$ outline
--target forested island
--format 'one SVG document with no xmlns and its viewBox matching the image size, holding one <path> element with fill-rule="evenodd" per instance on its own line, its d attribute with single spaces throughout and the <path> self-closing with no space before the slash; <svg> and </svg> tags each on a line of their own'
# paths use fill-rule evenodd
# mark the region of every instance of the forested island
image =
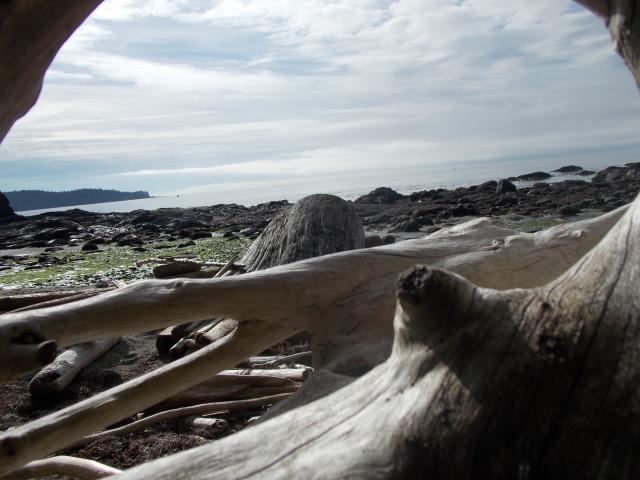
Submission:
<svg viewBox="0 0 640 480">
<path fill-rule="evenodd" d="M 149 193 L 145 191 L 123 192 L 115 190 L 95 189 L 77 189 L 77 190 L 57 192 L 37 190 L 25 190 L 4 192 L 14 210 L 21 211 L 80 205 L 111 202 L 149 198 Z"/>
</svg>

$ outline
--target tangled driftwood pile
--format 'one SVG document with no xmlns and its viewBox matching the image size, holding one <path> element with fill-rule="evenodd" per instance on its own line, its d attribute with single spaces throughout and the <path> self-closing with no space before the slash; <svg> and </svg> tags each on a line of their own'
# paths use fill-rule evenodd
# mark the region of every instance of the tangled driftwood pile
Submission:
<svg viewBox="0 0 640 480">
<path fill-rule="evenodd" d="M 145 281 L 96 296 L 58 306 L 5 314 L 0 323 L 0 378 L 8 379 L 49 363 L 56 348 L 121 335 L 222 316 L 235 322 L 223 336 L 196 352 L 144 376 L 0 435 L 0 475 L 26 467 L 58 466 L 69 459 L 39 460 L 128 416 L 176 396 L 297 332 L 310 331 L 315 373 L 297 392 L 270 411 L 268 420 L 222 440 L 121 473 L 122 478 L 407 478 L 637 478 L 640 468 L 636 460 L 640 428 L 637 387 L 640 382 L 640 300 L 636 292 L 640 276 L 640 198 L 631 205 L 595 219 L 562 226 L 534 234 L 520 234 L 496 227 L 486 218 L 444 230 L 423 239 L 329 255 L 236 276 L 214 278 Z M 635 0 L 583 0 L 584 4 L 604 17 L 624 60 L 640 81 L 640 3 Z M 2 3 L 3 15 L 32 7 L 34 16 L 45 0 Z M 61 13 L 75 5 L 100 3 L 62 1 Z M 83 465 L 102 476 L 99 465 Z"/>
</svg>

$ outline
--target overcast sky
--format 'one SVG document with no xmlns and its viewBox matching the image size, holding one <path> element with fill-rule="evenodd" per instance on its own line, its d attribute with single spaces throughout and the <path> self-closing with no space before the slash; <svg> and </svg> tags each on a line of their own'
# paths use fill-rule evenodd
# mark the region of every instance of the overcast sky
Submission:
<svg viewBox="0 0 640 480">
<path fill-rule="evenodd" d="M 187 193 L 215 189 L 217 184 L 258 184 L 271 181 L 309 181 L 371 174 L 410 176 L 442 164 L 463 165 L 471 161 L 516 160 L 533 164 L 537 158 L 610 158 L 612 163 L 640 159 L 640 107 L 632 78 L 615 54 L 601 21 L 568 0 L 106 0 L 61 51 L 48 72 L 40 102 L 26 117 L 18 122 L 0 149 L 0 189 L 101 187 L 148 190 L 154 193 Z"/>
</svg>

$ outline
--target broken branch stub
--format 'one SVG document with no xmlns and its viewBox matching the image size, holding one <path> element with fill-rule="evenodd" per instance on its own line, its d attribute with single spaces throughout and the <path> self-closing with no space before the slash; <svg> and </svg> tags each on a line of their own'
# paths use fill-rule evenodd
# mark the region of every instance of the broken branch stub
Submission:
<svg viewBox="0 0 640 480">
<path fill-rule="evenodd" d="M 637 361 L 640 342 L 640 299 L 634 292 L 640 278 L 640 245 L 635 240 L 640 234 L 640 199 L 631 209 L 597 247 L 556 280 L 538 288 L 501 291 L 479 287 L 458 275 L 424 266 L 412 267 L 398 282 L 394 345 L 388 360 L 351 384 L 318 401 L 306 405 L 214 443 L 133 468 L 116 477 L 124 479 L 172 479 L 177 474 L 205 479 L 232 478 L 449 478 L 456 479 L 513 478 L 546 479 L 587 478 L 638 478 L 640 470 L 636 457 L 639 440 L 640 413 L 637 408 L 637 386 L 640 379 L 640 365 Z M 266 436 L 279 441 L 265 443 Z"/>
</svg>

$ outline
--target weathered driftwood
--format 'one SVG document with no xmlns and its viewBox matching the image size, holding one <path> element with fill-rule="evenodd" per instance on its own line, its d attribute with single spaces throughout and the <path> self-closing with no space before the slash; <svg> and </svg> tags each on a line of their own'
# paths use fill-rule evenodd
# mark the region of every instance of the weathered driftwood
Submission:
<svg viewBox="0 0 640 480">
<path fill-rule="evenodd" d="M 229 399 L 239 399 L 261 397 L 282 393 L 289 393 L 297 391 L 301 383 L 311 375 L 311 369 L 280 369 L 276 370 L 226 370 L 197 385 L 175 395 L 148 409 L 153 411 L 183 406 Z"/>
<path fill-rule="evenodd" d="M 192 354 L 111 389 L 10 431 L 0 434 L 0 476 L 13 470 L 32 460 L 40 458 L 71 444 L 83 437 L 143 410 L 150 406 L 200 383 L 226 367 L 237 364 L 254 352 L 263 350 L 283 338 L 292 334 L 293 330 L 274 329 L 269 323 L 251 327 L 250 339 L 238 343 L 238 332 L 248 327 L 241 326 L 219 341 Z"/>
<path fill-rule="evenodd" d="M 393 280 L 399 272 L 419 262 L 452 270 L 483 286 L 502 289 L 514 286 L 527 287 L 543 284 L 562 273 L 593 247 L 620 217 L 626 206 L 597 218 L 559 226 L 533 234 L 524 234 L 497 227 L 489 219 L 480 219 L 440 231 L 423 239 L 401 242 L 391 245 L 328 255 L 262 271 L 210 280 L 151 280 L 134 283 L 124 288 L 66 305 L 24 312 L 4 314 L 0 326 L 0 381 L 28 372 L 39 365 L 36 349 L 45 341 L 54 342 L 60 347 L 91 340 L 166 327 L 178 318 L 184 321 L 198 321 L 221 315 L 241 321 L 248 336 L 254 328 L 269 328 L 294 333 L 305 330 L 312 332 L 314 339 L 314 366 L 324 365 L 349 352 L 347 346 L 370 343 L 369 338 L 388 347 L 374 349 L 352 365 L 352 369 L 367 368 L 384 360 L 389 353 L 391 328 L 389 317 L 393 311 Z"/>
<path fill-rule="evenodd" d="M 58 0 L 54 2 L 46 0 L 21 0 L 0 2 L 0 90 L 0 143 L 4 138 L 12 125 L 34 105 L 41 91 L 43 79 L 47 69 L 60 48 L 74 31 L 103 0 Z"/>
<path fill-rule="evenodd" d="M 183 325 L 178 328 L 169 327 L 172 330 L 163 330 L 156 341 L 156 347 L 160 355 L 169 355 L 174 358 L 178 358 L 183 355 L 188 350 L 194 351 L 201 346 L 211 343 L 216 340 L 212 340 L 201 345 L 194 342 L 189 342 L 189 337 L 198 332 L 206 333 L 212 329 L 219 323 L 225 320 L 221 317 L 217 317 L 209 320 L 195 322 L 192 324 Z M 211 278 L 218 278 L 237 273 L 232 270 L 237 255 L 235 255 L 218 270 Z M 217 336 L 218 339 L 224 336 L 236 326 L 236 322 L 229 321 L 230 328 L 225 330 L 223 334 Z M 175 336 L 179 336 L 170 345 L 168 340 L 173 340 Z"/>
<path fill-rule="evenodd" d="M 256 386 L 239 383 L 221 386 L 199 387 L 193 387 L 146 409 L 150 413 L 170 409 L 180 408 L 198 404 L 236 400 L 251 399 L 288 393 L 289 394 L 297 392 L 302 384 L 294 382 L 282 382 L 282 385 L 258 385 Z"/>
<path fill-rule="evenodd" d="M 267 226 L 242 259 L 248 271 L 261 270 L 323 255 L 361 248 L 364 246 L 364 231 L 360 220 L 352 205 L 336 196 L 319 194 L 303 198 L 290 208 L 278 214 Z"/>
<path fill-rule="evenodd" d="M 164 263 L 153 267 L 153 276 L 156 278 L 168 278 L 185 274 L 196 272 L 201 270 L 201 264 L 197 262 L 187 261 L 175 261 L 168 263 Z"/>
<path fill-rule="evenodd" d="M 250 357 L 248 362 L 254 366 L 261 368 L 268 367 L 272 367 L 280 365 L 290 364 L 298 360 L 303 359 L 311 358 L 313 352 L 309 351 L 304 352 L 300 352 L 288 355 L 268 357 Z"/>
<path fill-rule="evenodd" d="M 143 429 L 162 421 L 178 418 L 197 415 L 206 415 L 219 414 L 246 410 L 266 405 L 272 405 L 292 396 L 291 392 L 252 399 L 218 402 L 196 405 L 159 412 L 127 424 L 120 427 L 89 435 L 74 444 L 76 446 L 89 443 L 101 439 L 133 432 Z"/>
<path fill-rule="evenodd" d="M 339 253 L 258 272 L 206 281 L 144 281 L 103 295 L 64 306 L 5 315 L 0 331 L 5 358 L 14 358 L 18 344 L 32 355 L 33 345 L 11 341 L 25 334 L 37 335 L 39 339 L 53 339 L 62 345 L 104 336 L 150 330 L 175 322 L 175 317 L 190 320 L 209 318 L 216 313 L 237 319 L 237 329 L 221 340 L 185 358 L 72 406 L 0 435 L 0 474 L 66 446 L 86 435 L 144 409 L 203 381 L 215 373 L 232 366 L 298 331 L 311 331 L 313 335 L 314 367 L 327 367 L 315 374 L 287 404 L 288 409 L 328 394 L 384 361 L 390 353 L 394 304 L 393 284 L 398 272 L 420 262 L 454 270 L 482 285 L 500 288 L 539 285 L 552 280 L 565 271 L 597 243 L 624 212 L 623 208 L 597 218 L 560 226 L 534 234 L 519 234 L 497 227 L 485 219 L 469 222 L 422 239 L 376 248 Z M 5 378 L 12 373 L 6 362 L 0 362 Z M 30 366 L 27 361 L 12 372 Z"/>
<path fill-rule="evenodd" d="M 60 395 L 68 385 L 72 382 L 82 369 L 103 355 L 119 342 L 120 338 L 107 338 L 74 345 L 57 356 L 54 361 L 44 368 L 33 377 L 29 384 L 29 389 L 32 399 L 41 401 L 50 400 Z"/>
<path fill-rule="evenodd" d="M 424 266 L 412 267 L 398 282 L 394 345 L 389 359 L 356 381 L 321 400 L 290 411 L 261 424 L 211 444 L 131 469 L 116 477 L 124 479 L 195 477 L 203 479 L 230 478 L 450 478 L 454 479 L 491 478 L 563 479 L 572 478 L 631 479 L 640 476 L 637 454 L 640 438 L 637 392 L 640 375 L 640 297 L 635 293 L 640 277 L 640 199 L 598 246 L 556 280 L 538 288 L 501 291 L 479 287 L 458 275 Z M 283 442 L 264 442 L 264 438 L 278 438 Z"/>
<path fill-rule="evenodd" d="M 113 288 L 101 289 L 91 289 L 67 291 L 62 291 L 13 295 L 6 295 L 0 296 L 0 313 L 31 307 L 41 308 L 41 307 L 64 303 L 91 296 L 111 290 Z M 64 300 L 64 302 L 56 303 L 60 300 Z"/>
<path fill-rule="evenodd" d="M 34 478 L 47 477 L 54 475 L 67 476 L 74 478 L 90 480 L 111 476 L 121 472 L 121 470 L 114 468 L 92 460 L 67 456 L 57 456 L 31 462 L 14 472 L 10 475 L 2 478 L 5 480 L 25 480 Z"/>
</svg>

